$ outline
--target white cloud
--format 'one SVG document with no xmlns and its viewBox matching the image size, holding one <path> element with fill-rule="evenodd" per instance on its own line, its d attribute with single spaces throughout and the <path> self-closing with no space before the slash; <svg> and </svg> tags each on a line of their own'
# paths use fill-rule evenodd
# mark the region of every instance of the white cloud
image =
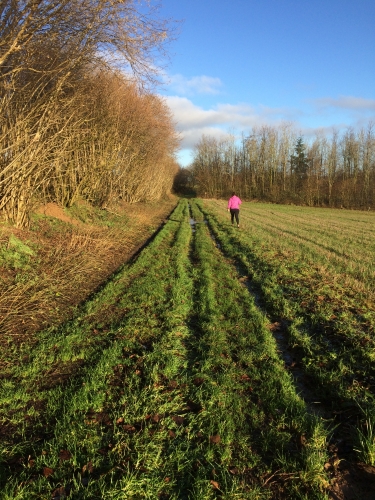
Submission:
<svg viewBox="0 0 375 500">
<path fill-rule="evenodd" d="M 373 112 L 375 109 L 375 100 L 352 96 L 341 96 L 337 98 L 328 97 L 316 99 L 313 101 L 318 108 L 319 109 L 324 110 L 328 108 L 336 108 L 353 111 L 359 111 L 361 112 L 366 111 Z"/>
<path fill-rule="evenodd" d="M 204 135 L 219 139 L 226 138 L 230 134 L 240 137 L 241 134 L 249 134 L 254 127 L 267 126 L 272 126 L 276 127 L 286 122 L 293 124 L 295 129 L 308 137 L 313 137 L 317 134 L 331 134 L 333 129 L 344 130 L 350 125 L 363 126 L 374 116 L 375 106 L 375 100 L 349 96 L 343 96 L 336 98 L 327 97 L 313 100 L 301 104 L 301 108 L 273 107 L 261 105 L 254 106 L 248 103 L 241 103 L 235 104 L 221 103 L 205 108 L 196 104 L 189 97 L 178 95 L 163 96 L 172 113 L 181 138 L 182 164 L 191 163 L 186 159 Z"/>
<path fill-rule="evenodd" d="M 180 95 L 210 94 L 211 95 L 219 94 L 222 83 L 220 78 L 212 77 L 204 75 L 188 78 L 180 74 L 174 74 L 176 75 L 166 76 L 164 80 L 165 85 L 169 87 L 170 90 Z"/>
<path fill-rule="evenodd" d="M 290 119 L 296 114 L 293 110 L 262 107 L 256 108 L 248 104 L 218 104 L 208 110 L 196 105 L 186 97 L 169 96 L 164 98 L 173 113 L 176 124 L 176 128 L 180 132 L 182 140 L 181 148 L 193 148 L 199 141 L 203 135 L 219 138 L 227 137 L 233 131 L 237 131 L 237 133 L 246 133 L 256 126 L 269 125 L 277 125 Z"/>
</svg>

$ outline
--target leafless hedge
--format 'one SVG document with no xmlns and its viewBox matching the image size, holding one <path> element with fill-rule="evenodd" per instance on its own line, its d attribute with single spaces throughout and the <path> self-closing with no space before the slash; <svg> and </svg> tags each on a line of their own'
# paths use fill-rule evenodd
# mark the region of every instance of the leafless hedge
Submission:
<svg viewBox="0 0 375 500">
<path fill-rule="evenodd" d="M 171 187 L 176 165 L 174 155 L 178 142 L 167 104 L 146 88 L 157 78 L 153 58 L 156 53 L 162 51 L 172 32 L 168 23 L 158 19 L 154 11 L 139 10 L 137 0 L 62 0 L 58 1 L 36 0 L 28 1 L 6 0 L 0 5 L 0 211 L 6 219 L 21 227 L 27 225 L 32 206 L 41 200 L 56 201 L 64 206 L 70 206 L 79 196 L 101 206 L 119 197 L 132 201 L 157 199 Z"/>
</svg>

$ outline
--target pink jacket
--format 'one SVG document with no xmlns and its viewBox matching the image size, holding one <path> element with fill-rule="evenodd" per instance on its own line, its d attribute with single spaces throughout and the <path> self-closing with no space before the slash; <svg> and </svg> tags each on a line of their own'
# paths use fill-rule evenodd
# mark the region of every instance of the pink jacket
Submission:
<svg viewBox="0 0 375 500">
<path fill-rule="evenodd" d="M 239 209 L 239 207 L 242 202 L 240 198 L 235 195 L 230 198 L 228 202 L 228 209 Z"/>
</svg>

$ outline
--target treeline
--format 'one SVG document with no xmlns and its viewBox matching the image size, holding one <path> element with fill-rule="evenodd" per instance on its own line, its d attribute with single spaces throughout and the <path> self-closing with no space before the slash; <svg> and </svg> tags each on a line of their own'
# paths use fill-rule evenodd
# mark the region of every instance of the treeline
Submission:
<svg viewBox="0 0 375 500">
<path fill-rule="evenodd" d="M 0 7 L 0 214 L 19 227 L 28 225 L 30 212 L 36 203 L 53 201 L 67 207 L 80 198 L 102 207 L 118 199 L 133 202 L 158 199 L 171 188 L 177 167 L 175 157 L 178 141 L 170 112 L 164 101 L 149 89 L 156 80 L 154 59 L 164 48 L 173 31 L 169 23 L 159 19 L 155 11 L 140 4 L 135 0 L 2 0 Z"/>
<path fill-rule="evenodd" d="M 192 165 L 185 173 L 181 172 L 179 177 L 185 188 L 194 186 L 199 196 L 212 197 L 227 197 L 233 190 L 246 200 L 256 199 L 280 203 L 293 203 L 311 206 L 322 206 L 367 209 L 375 209 L 375 127 L 370 122 L 366 127 L 356 130 L 349 128 L 341 134 L 334 130 L 329 136 L 320 134 L 308 143 L 288 124 L 277 127 L 265 126 L 253 129 L 249 135 L 245 136 L 239 141 L 232 137 L 222 140 L 204 136 L 195 148 Z"/>
</svg>

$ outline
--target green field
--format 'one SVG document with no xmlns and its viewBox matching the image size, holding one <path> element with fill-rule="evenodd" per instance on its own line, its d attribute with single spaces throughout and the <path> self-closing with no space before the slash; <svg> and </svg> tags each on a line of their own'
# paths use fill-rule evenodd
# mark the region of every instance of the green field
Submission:
<svg viewBox="0 0 375 500">
<path fill-rule="evenodd" d="M 337 478 L 339 464 L 344 460 L 352 466 L 375 467 L 375 338 L 374 334 L 375 216 L 371 213 L 247 203 L 241 209 L 241 229 L 232 227 L 223 200 L 181 200 L 161 230 L 133 261 L 123 266 L 101 290 L 82 306 L 73 321 L 39 333 L 36 341 L 8 347 L 2 354 L 0 369 L 0 499 L 246 499 L 328 499 Z"/>
</svg>

